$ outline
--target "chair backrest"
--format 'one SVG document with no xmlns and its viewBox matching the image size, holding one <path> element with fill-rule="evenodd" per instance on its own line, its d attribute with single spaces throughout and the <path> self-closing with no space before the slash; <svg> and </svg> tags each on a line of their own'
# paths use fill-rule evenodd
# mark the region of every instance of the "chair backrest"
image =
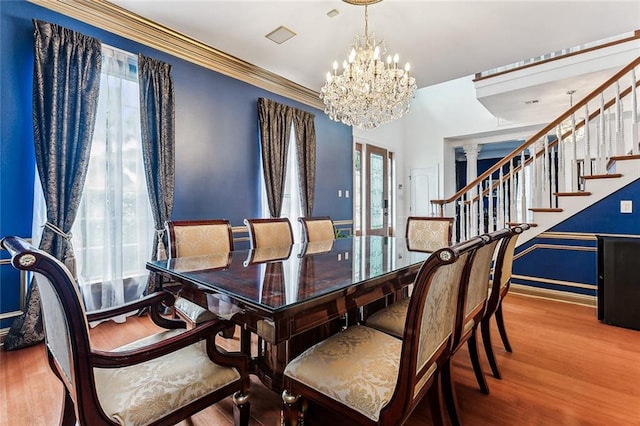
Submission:
<svg viewBox="0 0 640 426">
<path fill-rule="evenodd" d="M 522 224 L 511 228 L 512 234 L 502 239 L 495 258 L 493 271 L 492 286 L 488 302 L 487 312 L 492 313 L 497 306 L 501 293 L 508 291 L 512 274 L 513 260 L 516 246 L 519 235 L 531 226 L 527 224 Z"/>
<path fill-rule="evenodd" d="M 217 253 L 221 253 L 233 251 L 233 242 L 232 229 L 229 221 L 222 219 L 211 219 L 207 220 L 193 220 L 167 221 L 165 225 L 168 237 L 169 249 L 169 254 L 170 258 L 196 256 Z"/>
<path fill-rule="evenodd" d="M 439 245 L 439 248 L 451 245 L 453 223 L 454 219 L 450 217 L 425 217 L 411 216 L 407 218 L 405 238 L 410 241 L 420 242 L 421 241 L 427 241 L 434 245 Z"/>
<path fill-rule="evenodd" d="M 424 386 L 435 369 L 444 364 L 450 353 L 458 302 L 458 293 L 465 290 L 470 263 L 475 251 L 484 244 L 484 240 L 477 237 L 470 240 L 434 252 L 422 265 L 416 277 L 407 312 L 398 383 L 392 399 L 381 413 L 381 418 L 398 412 L 407 413 L 411 411 L 410 406 L 415 406 L 428 390 Z"/>
<path fill-rule="evenodd" d="M 512 234 L 512 230 L 508 228 L 504 228 L 494 232 L 480 236 L 485 242 L 483 246 L 477 249 L 471 263 L 466 294 L 461 294 L 460 306 L 464 305 L 464 309 L 459 312 L 460 316 L 457 320 L 456 331 L 454 338 L 454 346 L 461 341 L 461 336 L 470 332 L 466 327 L 472 320 L 479 321 L 484 313 L 488 297 L 491 267 L 496 248 L 500 241 Z"/>
<path fill-rule="evenodd" d="M 492 263 L 496 250 L 497 245 L 504 239 L 511 236 L 514 232 L 509 228 L 504 228 L 491 233 L 480 236 L 486 239 L 486 244 L 477 250 L 474 259 L 472 263 L 466 300 L 465 311 L 467 316 L 473 313 L 487 299 Z"/>
<path fill-rule="evenodd" d="M 298 220 L 302 225 L 303 237 L 303 242 L 308 242 L 329 241 L 335 239 L 335 230 L 333 222 L 331 218 L 327 216 L 322 217 L 299 217 Z"/>
<path fill-rule="evenodd" d="M 272 218 L 268 219 L 245 219 L 244 222 L 246 225 L 249 233 L 251 244 L 251 248 L 280 247 L 285 246 L 289 246 L 293 244 L 293 233 L 291 224 L 288 218 Z"/>
<path fill-rule="evenodd" d="M 33 247 L 18 237 L 6 237 L 0 243 L 12 256 L 12 264 L 16 269 L 34 272 L 34 281 L 31 285 L 36 285 L 39 292 L 46 343 L 51 366 L 55 369 L 74 400 L 81 393 L 88 393 L 95 389 L 79 389 L 79 384 L 88 380 L 93 384 L 93 371 L 89 364 L 90 354 L 90 342 L 88 325 L 82 299 L 73 277 L 65 265 L 49 254 Z"/>
</svg>

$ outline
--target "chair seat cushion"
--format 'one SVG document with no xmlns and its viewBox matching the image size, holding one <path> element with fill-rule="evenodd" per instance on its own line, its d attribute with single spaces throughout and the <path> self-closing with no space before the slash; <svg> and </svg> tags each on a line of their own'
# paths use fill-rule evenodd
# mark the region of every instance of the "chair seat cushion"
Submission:
<svg viewBox="0 0 640 426">
<path fill-rule="evenodd" d="M 175 302 L 174 307 L 178 314 L 195 325 L 200 324 L 203 322 L 215 319 L 216 315 L 212 312 L 182 297 L 178 297 Z"/>
<path fill-rule="evenodd" d="M 364 326 L 353 326 L 311 347 L 289 363 L 283 374 L 333 399 L 375 421 L 379 418 L 380 412 L 391 399 L 398 377 L 402 341 L 372 328 Z"/>
<path fill-rule="evenodd" d="M 410 299 L 408 298 L 404 298 L 386 307 L 381 309 L 370 316 L 366 321 L 366 325 L 396 337 L 402 338 L 404 334 L 405 323 Z"/>
<path fill-rule="evenodd" d="M 153 360 L 127 367 L 112 369 L 94 368 L 97 394 L 100 404 L 107 415 L 120 424 L 125 425 L 137 425 L 148 424 L 155 421 L 195 400 L 215 391 L 226 385 L 239 380 L 240 376 L 236 369 L 215 364 L 209 358 L 206 352 L 204 340 Z M 147 345 L 160 341 L 180 333 L 185 330 L 169 330 L 118 348 L 113 351 L 128 350 Z"/>
</svg>

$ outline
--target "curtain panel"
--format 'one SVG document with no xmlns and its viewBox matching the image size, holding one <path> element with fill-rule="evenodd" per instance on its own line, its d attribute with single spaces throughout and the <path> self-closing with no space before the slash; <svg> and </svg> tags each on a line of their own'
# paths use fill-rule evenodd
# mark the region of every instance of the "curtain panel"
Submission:
<svg viewBox="0 0 640 426">
<path fill-rule="evenodd" d="M 271 218 L 280 218 L 283 197 L 287 164 L 287 156 L 293 111 L 291 107 L 263 98 L 258 98 L 258 110 L 263 170 L 267 197 Z"/>
<path fill-rule="evenodd" d="M 46 206 L 46 219 L 39 247 L 62 261 L 76 277 L 76 268 L 70 232 L 75 220 L 87 172 L 97 110 L 102 56 L 100 40 L 90 37 L 51 23 L 34 20 L 33 124 L 34 132 L 35 162 L 40 178 Z M 43 339 L 39 292 L 35 280 L 29 288 L 26 312 L 14 321 L 5 340 L 5 349 L 10 350 L 32 345 Z"/>
<path fill-rule="evenodd" d="M 298 170 L 302 210 L 306 216 L 312 216 L 315 181 L 316 157 L 316 135 L 313 114 L 264 98 L 258 98 L 258 112 L 264 177 L 269 208 L 271 216 L 275 218 L 280 217 L 286 176 L 288 147 L 292 122 L 295 130 Z"/>
<path fill-rule="evenodd" d="M 294 126 L 296 137 L 296 141 L 300 196 L 302 205 L 302 210 L 305 216 L 312 217 L 313 213 L 315 183 L 316 161 L 316 136 L 314 120 L 315 115 L 301 110 L 294 110 Z"/>
<path fill-rule="evenodd" d="M 151 207 L 156 229 L 153 245 L 152 260 L 161 259 L 167 259 L 164 232 L 164 223 L 171 218 L 174 201 L 175 169 L 175 101 L 173 81 L 171 75 L 171 65 L 139 54 L 138 61 L 140 92 L 141 133 L 142 137 L 144 164 Z"/>
</svg>

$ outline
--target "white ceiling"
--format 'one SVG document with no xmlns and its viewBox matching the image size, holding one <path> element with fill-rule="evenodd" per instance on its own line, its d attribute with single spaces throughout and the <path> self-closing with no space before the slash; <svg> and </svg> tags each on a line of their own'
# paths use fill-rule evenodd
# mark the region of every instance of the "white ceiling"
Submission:
<svg viewBox="0 0 640 426">
<path fill-rule="evenodd" d="M 399 53 L 401 64 L 408 60 L 419 87 L 435 84 L 555 51 L 634 31 L 640 28 L 640 1 L 554 1 L 548 0 L 456 1 L 385 0 L 369 7 L 369 30 L 385 40 L 389 54 Z M 115 4 L 250 63 L 275 73 L 310 89 L 319 91 L 335 58 L 341 64 L 356 34 L 364 34 L 364 8 L 335 0 L 295 0 L 283 1 L 249 0 L 220 1 L 214 0 L 111 0 Z M 279 46 L 264 36 L 281 25 L 286 26 L 298 35 Z M 330 19 L 326 13 L 333 9 L 340 11 L 336 17 Z"/>
</svg>

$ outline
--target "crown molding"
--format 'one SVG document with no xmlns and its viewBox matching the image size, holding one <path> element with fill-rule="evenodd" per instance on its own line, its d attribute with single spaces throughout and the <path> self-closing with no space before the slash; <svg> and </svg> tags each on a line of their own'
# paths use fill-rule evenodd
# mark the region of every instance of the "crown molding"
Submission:
<svg viewBox="0 0 640 426">
<path fill-rule="evenodd" d="M 182 59 L 252 85 L 324 111 L 324 106 L 317 92 L 221 51 L 190 37 L 166 27 L 104 0 L 27 0 L 32 3 L 76 19 Z"/>
</svg>

